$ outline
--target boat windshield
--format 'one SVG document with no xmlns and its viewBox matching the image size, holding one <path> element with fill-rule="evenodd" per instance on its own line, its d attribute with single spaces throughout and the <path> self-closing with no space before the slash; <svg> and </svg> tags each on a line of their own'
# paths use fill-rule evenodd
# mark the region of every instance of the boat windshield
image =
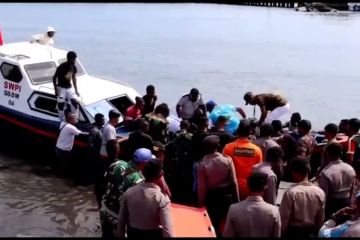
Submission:
<svg viewBox="0 0 360 240">
<path fill-rule="evenodd" d="M 41 63 L 28 64 L 24 66 L 24 67 L 30 79 L 34 85 L 39 84 L 51 82 L 55 73 L 57 67 L 55 63 L 56 62 L 43 62 Z M 85 74 L 84 70 L 81 66 L 77 60 L 75 64 L 77 68 L 77 76 L 80 76 Z M 59 61 L 59 65 L 60 64 L 66 61 L 66 59 L 62 59 L 60 60 Z"/>
<path fill-rule="evenodd" d="M 110 110 L 117 110 L 106 100 L 102 100 L 97 102 L 96 102 L 89 105 L 85 106 L 85 108 L 94 119 L 96 117 L 94 116 L 98 113 L 99 113 L 103 114 L 106 121 L 108 120 L 108 114 Z M 120 116 L 120 121 L 123 121 L 123 116 Z"/>
<path fill-rule="evenodd" d="M 24 67 L 30 79 L 33 83 L 34 84 L 40 84 L 44 83 L 51 82 L 56 70 L 56 66 L 54 62 L 43 62 L 41 63 L 37 63 L 25 65 Z"/>
</svg>

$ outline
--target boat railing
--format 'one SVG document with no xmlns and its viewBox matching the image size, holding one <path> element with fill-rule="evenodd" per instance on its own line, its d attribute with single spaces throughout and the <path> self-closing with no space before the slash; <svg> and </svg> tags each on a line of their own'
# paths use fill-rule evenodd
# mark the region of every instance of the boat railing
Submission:
<svg viewBox="0 0 360 240">
<path fill-rule="evenodd" d="M 119 83 L 130 87 L 130 84 L 129 83 L 124 81 L 118 80 L 108 77 L 97 75 L 91 75 L 91 76 L 102 79 L 116 83 Z"/>
<path fill-rule="evenodd" d="M 53 87 L 43 86 L 39 86 L 39 90 L 45 89 L 54 91 L 54 88 Z"/>
<path fill-rule="evenodd" d="M 8 59 L 17 61 L 18 60 L 26 58 L 30 58 L 28 56 L 22 55 L 10 55 L 2 53 L 0 53 L 0 57 Z"/>
</svg>

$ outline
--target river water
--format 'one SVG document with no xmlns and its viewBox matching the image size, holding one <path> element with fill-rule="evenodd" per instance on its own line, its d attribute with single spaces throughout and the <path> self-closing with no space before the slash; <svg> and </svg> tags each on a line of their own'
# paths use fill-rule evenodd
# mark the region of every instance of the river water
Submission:
<svg viewBox="0 0 360 240">
<path fill-rule="evenodd" d="M 357 102 L 360 87 L 358 62 L 360 58 L 359 37 L 360 15 L 352 12 L 330 13 L 303 13 L 288 9 L 207 4 L 90 4 L 78 3 L 74 4 L 62 3 L 45 4 L 1 3 L 0 23 L 5 42 L 26 41 L 34 34 L 44 32 L 49 24 L 56 28 L 56 46 L 75 51 L 89 73 L 106 76 L 128 82 L 142 94 L 147 84 L 155 84 L 160 102 L 165 101 L 173 108 L 181 95 L 194 87 L 199 88 L 205 99 L 211 98 L 220 103 L 231 103 L 245 108 L 247 114 L 252 114 L 252 107 L 245 107 L 241 96 L 248 90 L 256 92 L 275 91 L 283 94 L 289 99 L 293 111 L 298 111 L 306 118 L 311 120 L 315 128 L 321 128 L 328 122 L 339 122 L 341 118 L 358 117 L 360 106 Z M 24 162 L 26 157 L 15 157 L 16 164 L 0 170 L 0 226 L 0 236 L 15 236 L 19 234 L 42 236 L 97 236 L 96 225 L 97 213 L 90 210 L 95 204 L 90 187 L 67 187 L 62 180 L 50 175 L 39 175 L 33 172 L 33 165 Z M 5 165 L 13 162 L 6 153 L 0 157 Z"/>
</svg>

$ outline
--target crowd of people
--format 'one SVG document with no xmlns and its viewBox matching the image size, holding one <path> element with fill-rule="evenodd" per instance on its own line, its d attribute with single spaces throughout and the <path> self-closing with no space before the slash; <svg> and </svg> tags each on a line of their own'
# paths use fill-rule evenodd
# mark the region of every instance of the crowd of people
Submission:
<svg viewBox="0 0 360 240">
<path fill-rule="evenodd" d="M 209 121 L 208 113 L 216 104 L 212 101 L 205 104 L 198 90 L 193 88 L 188 94 L 181 97 L 177 105 L 177 112 L 181 120 L 178 132 L 171 132 L 168 125 L 169 107 L 164 103 L 156 105 L 157 98 L 154 86 L 150 85 L 146 89 L 146 96 L 137 98 L 135 104 L 127 109 L 123 122 L 119 123 L 121 114 L 113 109 L 108 114 L 108 120 L 105 124 L 104 115 L 99 113 L 95 117 L 95 122 L 89 134 L 89 148 L 92 158 L 97 164 L 98 173 L 95 188 L 95 192 L 100 212 L 101 226 L 104 237 L 162 237 L 174 237 L 170 206 L 171 202 L 206 208 L 217 235 L 225 237 L 263 237 L 360 236 L 360 193 L 358 195 L 360 174 L 360 136 L 358 132 L 360 128 L 360 120 L 355 118 L 342 120 L 339 125 L 332 123 L 326 125 L 323 132 L 311 133 L 311 121 L 301 118 L 300 113 L 293 113 L 289 122 L 283 123 L 279 120 L 275 119 L 268 123 L 266 114 L 260 123 L 253 119 L 247 119 L 241 108 L 235 108 L 241 119 L 235 132 L 224 131 L 229 119 L 221 114 L 214 123 Z M 68 110 L 66 120 L 62 123 L 56 149 L 59 159 L 68 161 L 75 136 L 81 133 L 76 127 L 77 115 Z M 293 186 L 286 190 L 278 207 L 277 198 L 280 181 L 293 182 Z M 120 123 L 131 132 L 128 138 L 118 139 L 116 135 L 116 128 Z M 344 142 L 337 142 L 345 136 L 349 138 Z M 243 99 L 248 102 L 248 92 Z M 280 103 L 289 104 L 281 98 Z M 277 109 L 276 103 L 271 109 Z"/>
<path fill-rule="evenodd" d="M 315 236 L 360 237 L 360 137 L 360 120 L 356 118 L 342 120 L 339 124 L 328 123 L 322 132 L 314 133 L 310 121 L 302 118 L 299 113 L 293 113 L 289 121 L 283 124 L 278 118 L 290 110 L 290 104 L 283 96 L 276 94 L 255 94 L 248 91 L 244 96 L 245 103 L 260 107 L 261 119 L 248 118 L 242 108 L 230 105 L 226 107 L 232 114 L 222 113 L 213 99 L 205 103 L 198 89 L 194 88 L 180 98 L 176 106 L 176 113 L 181 120 L 178 129 L 170 126 L 169 118 L 170 110 L 166 103 L 156 104 L 157 97 L 154 85 L 148 85 L 144 97 L 136 97 L 135 104 L 127 108 L 122 122 L 120 122 L 121 113 L 114 109 L 108 112 L 108 122 L 102 113 L 95 114 L 95 121 L 88 137 L 90 158 L 96 165 L 95 193 L 100 213 L 101 227 L 104 237 L 170 237 L 174 236 L 170 207 L 171 202 L 206 208 L 217 235 L 225 237 L 308 237 Z M 76 85 L 75 52 L 68 52 L 68 61 L 60 65 L 55 73 L 54 80 L 60 115 L 64 120 L 61 124 L 55 151 L 60 162 L 65 165 L 64 173 L 71 174 L 71 153 L 75 137 L 83 132 L 77 129 L 77 103 L 74 99 L 78 93 Z M 277 204 L 278 192 L 281 181 L 292 182 L 293 186 L 286 190 L 278 207 Z M 128 138 L 117 138 L 116 129 L 120 125 L 130 132 Z M 228 128 L 231 120 L 237 128 Z M 70 108 L 66 108 L 66 102 L 70 103 Z"/>
</svg>

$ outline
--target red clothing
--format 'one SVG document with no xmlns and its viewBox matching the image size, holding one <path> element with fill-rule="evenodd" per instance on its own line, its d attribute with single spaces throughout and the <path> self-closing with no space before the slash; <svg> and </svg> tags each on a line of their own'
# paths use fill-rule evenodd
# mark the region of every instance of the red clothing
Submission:
<svg viewBox="0 0 360 240">
<path fill-rule="evenodd" d="M 223 154 L 232 158 L 234 163 L 239 190 L 240 199 L 244 199 L 248 196 L 249 192 L 247 185 L 247 177 L 251 175 L 252 167 L 256 164 L 262 162 L 262 150 L 257 146 L 246 139 L 238 139 L 233 142 L 228 144 L 224 147 Z"/>
<path fill-rule="evenodd" d="M 141 109 L 137 108 L 136 105 L 134 105 L 127 108 L 125 116 L 125 118 L 132 118 L 132 120 L 134 120 L 140 117 L 141 117 L 142 113 Z"/>
<path fill-rule="evenodd" d="M 142 111 L 139 107 L 138 109 L 135 104 L 127 108 L 125 115 L 124 124 L 125 128 L 129 131 L 133 131 L 134 129 L 134 121 L 142 116 Z"/>
<path fill-rule="evenodd" d="M 353 159 L 357 145 L 358 145 L 358 140 L 359 136 L 360 135 L 356 134 L 350 137 L 349 137 L 347 145 L 347 163 L 351 163 L 353 160 Z"/>
</svg>

